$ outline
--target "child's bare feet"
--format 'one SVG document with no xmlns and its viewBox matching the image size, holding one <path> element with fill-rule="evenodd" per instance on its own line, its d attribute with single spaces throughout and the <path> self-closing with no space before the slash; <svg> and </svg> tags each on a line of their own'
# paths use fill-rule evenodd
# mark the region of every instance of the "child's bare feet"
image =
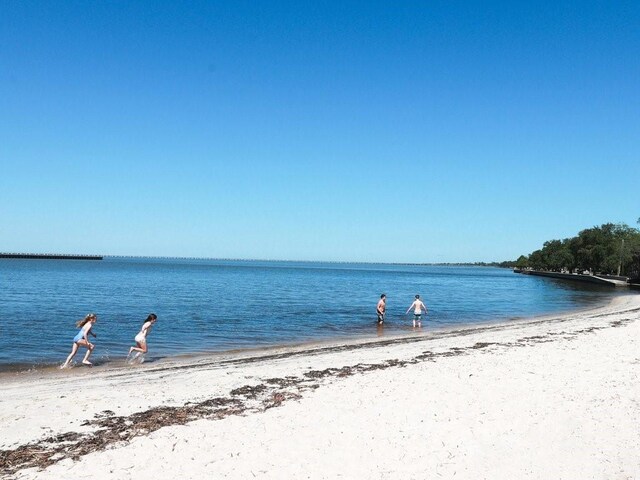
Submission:
<svg viewBox="0 0 640 480">
<path fill-rule="evenodd" d="M 82 362 L 84 365 L 91 366 L 93 365 L 90 361 L 86 360 L 83 360 Z"/>
</svg>

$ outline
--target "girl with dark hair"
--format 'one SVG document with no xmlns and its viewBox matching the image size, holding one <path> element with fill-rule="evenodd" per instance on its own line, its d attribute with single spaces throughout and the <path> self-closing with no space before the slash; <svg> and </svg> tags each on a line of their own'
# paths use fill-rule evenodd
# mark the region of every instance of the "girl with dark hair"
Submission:
<svg viewBox="0 0 640 480">
<path fill-rule="evenodd" d="M 146 338 L 152 327 L 158 319 L 155 313 L 151 313 L 144 322 L 139 333 L 135 337 L 136 346 L 131 346 L 128 354 L 128 358 L 133 351 L 138 352 L 138 355 L 146 353 L 148 350 Z"/>
</svg>

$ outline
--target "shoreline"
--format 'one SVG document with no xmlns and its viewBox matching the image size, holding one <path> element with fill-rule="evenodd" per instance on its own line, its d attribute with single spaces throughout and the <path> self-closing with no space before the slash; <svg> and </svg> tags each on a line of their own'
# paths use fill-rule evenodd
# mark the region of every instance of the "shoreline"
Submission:
<svg viewBox="0 0 640 480">
<path fill-rule="evenodd" d="M 524 321 L 542 321 L 548 318 L 583 313 L 607 307 L 615 303 L 618 297 L 624 297 L 635 293 L 630 292 L 609 297 L 593 305 L 567 310 L 535 315 L 488 320 L 471 323 L 436 325 L 430 324 L 428 319 L 423 322 L 423 327 L 419 330 L 410 326 L 408 319 L 405 325 L 400 326 L 396 323 L 389 324 L 393 331 L 381 332 L 379 327 L 372 322 L 371 330 L 376 332 L 347 334 L 330 338 L 286 342 L 262 346 L 216 350 L 203 350 L 186 353 L 169 354 L 150 357 L 143 365 L 160 365 L 166 362 L 189 362 L 221 357 L 240 355 L 258 355 L 276 350 L 301 349 L 305 350 L 335 345 L 367 343 L 373 343 L 380 341 L 419 337 L 444 332 L 481 328 L 494 325 L 509 325 Z M 21 362 L 0 364 L 0 380 L 21 375 L 56 374 L 63 359 L 55 362 L 43 362 L 36 364 Z M 105 360 L 101 359 L 95 362 L 92 371 L 131 367 L 126 362 L 126 355 Z M 77 363 L 73 370 L 83 367 Z M 78 355 L 82 355 L 83 349 Z"/>
<path fill-rule="evenodd" d="M 614 296 L 609 304 L 584 311 L 552 315 L 400 337 L 274 349 L 267 352 L 211 356 L 158 362 L 129 367 L 62 372 L 52 375 L 43 372 L 4 377 L 0 392 L 0 473 L 20 474 L 19 478 L 58 478 L 73 475 L 96 465 L 115 473 L 104 478 L 134 478 L 130 468 L 148 448 L 159 448 L 166 459 L 149 465 L 158 478 L 171 478 L 171 463 L 192 463 L 204 474 L 228 473 L 227 478 L 245 478 L 266 460 L 259 452 L 241 462 L 227 453 L 240 441 L 246 452 L 264 451 L 277 458 L 282 449 L 301 449 L 299 433 L 314 427 L 322 445 L 344 439 L 369 447 L 371 440 L 365 429 L 371 428 L 375 446 L 397 431 L 413 431 L 415 418 L 429 425 L 429 439 L 453 435 L 470 442 L 464 422 L 451 431 L 458 415 L 466 415 L 481 403 L 487 416 L 487 436 L 503 431 L 514 419 L 526 423 L 565 408 L 601 409 L 599 402 L 582 406 L 583 397 L 574 395 L 586 382 L 599 395 L 609 395 L 611 381 L 616 380 L 615 396 L 631 396 L 622 411 L 616 403 L 605 414 L 616 416 L 613 431 L 597 437 L 630 444 L 639 434 L 617 416 L 639 415 L 640 393 L 632 397 L 630 379 L 640 367 L 637 336 L 629 333 L 640 330 L 640 295 Z M 199 456 L 184 457 L 191 450 L 175 448 L 203 435 L 226 453 L 217 459 L 214 467 L 199 464 Z M 537 402 L 532 414 L 521 418 L 500 414 L 511 407 L 511 398 L 525 406 L 529 400 Z M 408 466 L 393 456 L 410 447 L 399 437 L 399 447 L 390 446 L 389 468 L 404 472 Z M 354 421 L 365 428 L 344 427 L 342 435 L 330 429 L 329 437 L 321 433 L 337 417 L 346 425 Z M 375 456 L 357 464 L 350 478 L 371 476 L 371 462 L 377 461 Z M 267 422 L 272 430 L 283 424 L 291 426 L 290 434 L 269 440 L 269 431 L 259 426 Z M 441 446 L 429 444 L 433 454 L 414 459 L 421 468 L 442 453 Z M 327 461 L 333 449 L 322 448 L 319 452 L 297 452 L 309 462 L 312 455 Z M 320 469 L 312 478 L 336 478 Z M 401 413 L 419 407 L 410 420 Z M 623 457 L 625 472 L 636 466 Z M 29 417 L 23 407 L 25 398 L 30 399 Z M 377 433 L 375 418 L 379 418 L 384 431 Z M 531 441 L 528 434 L 518 439 L 519 443 Z M 236 430 L 252 439 L 236 438 Z M 289 476 L 300 476 L 303 470 L 294 470 Z M 638 453 L 639 447 L 628 449 L 630 455 Z M 495 395 L 502 387 L 504 398 Z M 213 453 L 198 450 L 204 457 Z M 44 472 L 32 469 L 49 466 Z M 379 478 L 407 478 L 399 475 Z M 551 389 L 556 393 L 537 394 Z M 382 403 L 367 401 L 384 398 Z M 571 403 L 561 399 L 569 395 Z M 583 440 L 571 437 L 573 443 Z"/>
</svg>

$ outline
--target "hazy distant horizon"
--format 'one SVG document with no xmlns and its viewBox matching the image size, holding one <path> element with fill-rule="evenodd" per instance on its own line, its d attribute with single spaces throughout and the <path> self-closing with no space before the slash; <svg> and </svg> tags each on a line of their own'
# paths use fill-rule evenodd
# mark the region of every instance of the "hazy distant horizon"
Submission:
<svg viewBox="0 0 640 480">
<path fill-rule="evenodd" d="M 71 253 L 49 252 L 16 252 L 0 251 L 0 255 L 28 255 L 41 256 L 50 255 L 76 257 L 98 257 L 120 259 L 149 259 L 182 260 L 195 260 L 239 262 L 279 262 L 302 263 L 325 263 L 348 264 L 368 264 L 391 265 L 418 265 L 429 266 L 464 265 L 468 266 L 477 265 L 483 263 L 488 264 L 516 260 L 512 259 L 487 261 L 455 261 L 433 262 L 419 262 L 399 261 L 395 262 L 381 261 L 332 260 L 318 259 L 297 259 L 275 258 L 232 258 L 214 257 L 180 256 L 136 255 L 118 255 L 95 253 Z"/>
</svg>

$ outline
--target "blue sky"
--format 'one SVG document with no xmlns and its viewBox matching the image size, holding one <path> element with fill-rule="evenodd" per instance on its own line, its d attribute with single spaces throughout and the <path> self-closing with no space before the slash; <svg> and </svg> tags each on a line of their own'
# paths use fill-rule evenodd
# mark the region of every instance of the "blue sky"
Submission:
<svg viewBox="0 0 640 480">
<path fill-rule="evenodd" d="M 42 2 L 6 0 L 0 6 L 0 251 L 80 253 L 275 259 L 434 262 L 509 260 L 540 247 L 545 240 L 575 235 L 581 229 L 607 222 L 634 224 L 640 213 L 637 182 L 640 177 L 640 2 L 302 2 Z"/>
</svg>

